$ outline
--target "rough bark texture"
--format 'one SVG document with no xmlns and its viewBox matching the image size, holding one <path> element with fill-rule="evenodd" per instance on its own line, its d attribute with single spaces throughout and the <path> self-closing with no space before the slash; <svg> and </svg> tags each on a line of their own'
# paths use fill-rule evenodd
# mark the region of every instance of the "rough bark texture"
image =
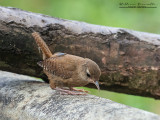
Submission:
<svg viewBox="0 0 160 120">
<path fill-rule="evenodd" d="M 134 108 L 117 103 L 107 99 L 101 98 L 91 95 L 80 96 L 66 95 L 60 95 L 58 91 L 52 90 L 48 87 L 48 84 L 30 77 L 0 71 L 0 119 L 3 120 L 65 120 L 120 120 L 160 120 L 160 116 L 155 114 Z"/>
<path fill-rule="evenodd" d="M 34 31 L 40 32 L 41 36 L 45 40 L 52 52 L 63 52 L 89 58 L 97 62 L 100 67 L 102 71 L 102 75 L 100 79 L 100 84 L 101 89 L 114 91 L 144 96 L 154 97 L 159 99 L 160 97 L 160 53 L 160 35 L 153 34 L 128 30 L 127 29 L 107 27 L 103 26 L 93 25 L 82 22 L 68 20 L 64 20 L 43 15 L 24 11 L 14 8 L 8 8 L 0 7 L 0 69 L 3 70 L 39 77 L 46 79 L 46 76 L 42 73 L 42 69 L 37 66 L 36 62 L 41 60 L 41 55 L 38 51 L 37 46 L 34 41 L 31 35 L 31 32 Z M 90 84 L 89 87 L 93 87 Z"/>
</svg>

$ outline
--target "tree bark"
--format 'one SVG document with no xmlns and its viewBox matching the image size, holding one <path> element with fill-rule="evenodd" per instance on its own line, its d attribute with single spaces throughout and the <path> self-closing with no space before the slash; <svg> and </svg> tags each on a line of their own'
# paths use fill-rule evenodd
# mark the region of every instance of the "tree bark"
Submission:
<svg viewBox="0 0 160 120">
<path fill-rule="evenodd" d="M 0 69 L 3 70 L 27 75 L 39 77 L 45 80 L 47 79 L 42 70 L 36 63 L 42 59 L 41 53 L 38 52 L 37 46 L 32 37 L 31 34 L 34 30 L 40 33 L 42 37 L 48 45 L 52 52 L 63 52 L 89 58 L 95 61 L 101 68 L 102 74 L 100 80 L 100 87 L 104 90 L 108 90 L 136 95 L 147 96 L 159 99 L 160 97 L 160 46 L 160 35 L 129 30 L 128 29 L 108 27 L 104 26 L 94 25 L 82 22 L 67 20 L 60 19 L 47 16 L 35 13 L 25 11 L 15 8 L 10 8 L 0 7 Z M 91 84 L 87 87 L 93 87 Z"/>
</svg>

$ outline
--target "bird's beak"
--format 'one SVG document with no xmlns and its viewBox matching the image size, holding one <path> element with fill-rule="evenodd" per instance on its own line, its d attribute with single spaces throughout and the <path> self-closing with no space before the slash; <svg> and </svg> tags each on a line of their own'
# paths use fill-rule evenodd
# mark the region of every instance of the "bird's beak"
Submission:
<svg viewBox="0 0 160 120">
<path fill-rule="evenodd" d="M 98 90 L 100 90 L 99 83 L 98 81 L 94 82 L 93 82 L 96 86 Z"/>
</svg>

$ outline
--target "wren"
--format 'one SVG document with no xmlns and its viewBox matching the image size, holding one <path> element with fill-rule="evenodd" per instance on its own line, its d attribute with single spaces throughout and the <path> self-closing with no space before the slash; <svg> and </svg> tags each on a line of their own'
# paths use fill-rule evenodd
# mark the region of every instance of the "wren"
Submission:
<svg viewBox="0 0 160 120">
<path fill-rule="evenodd" d="M 89 92 L 82 89 L 77 89 L 72 87 L 81 87 L 91 83 L 95 84 L 99 91 L 99 78 L 101 74 L 100 68 L 99 67 L 95 62 L 90 59 L 77 56 L 65 53 L 57 52 L 59 53 L 52 54 L 48 47 L 44 41 L 37 32 L 33 32 L 32 35 L 34 38 L 38 46 L 41 50 L 43 55 L 43 61 L 38 62 L 38 65 L 42 67 L 45 74 L 48 76 L 50 87 L 53 89 L 59 90 L 66 94 L 77 95 L 79 95 Z M 68 88 L 70 89 L 66 89 L 66 87 Z"/>
</svg>

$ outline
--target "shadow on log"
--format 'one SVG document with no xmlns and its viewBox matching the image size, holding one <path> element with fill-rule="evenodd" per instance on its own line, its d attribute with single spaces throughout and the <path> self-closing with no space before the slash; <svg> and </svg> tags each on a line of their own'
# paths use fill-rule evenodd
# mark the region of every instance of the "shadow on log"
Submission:
<svg viewBox="0 0 160 120">
<path fill-rule="evenodd" d="M 32 76 L 40 77 L 46 80 L 46 77 L 36 63 L 41 60 L 42 56 L 41 57 L 39 53 L 36 45 L 31 35 L 32 32 L 35 31 L 39 32 L 53 53 L 56 52 L 63 52 L 80 56 L 89 58 L 97 62 L 100 67 L 102 71 L 102 75 L 100 79 L 100 85 L 101 89 L 114 91 L 131 94 L 151 97 L 159 99 L 160 97 L 160 46 L 160 35 L 153 34 L 128 30 L 127 29 L 107 27 L 105 26 L 93 25 L 82 22 L 67 20 L 60 19 L 47 16 L 39 14 L 29 12 L 14 8 L 10 8 L 0 7 L 0 69 L 2 70 L 14 72 Z M 92 87 L 90 84 L 88 87 Z"/>
<path fill-rule="evenodd" d="M 50 89 L 48 84 L 30 77 L 15 74 L 6 72 L 0 71 L 0 116 L 1 120 L 58 120 L 63 120 L 61 119 L 70 120 L 75 120 L 73 119 L 80 120 L 160 120 L 160 116 L 155 114 L 134 108 L 117 103 L 107 99 L 101 98 L 91 95 L 84 95 L 78 96 L 74 95 L 62 95 L 57 91 Z"/>
</svg>

